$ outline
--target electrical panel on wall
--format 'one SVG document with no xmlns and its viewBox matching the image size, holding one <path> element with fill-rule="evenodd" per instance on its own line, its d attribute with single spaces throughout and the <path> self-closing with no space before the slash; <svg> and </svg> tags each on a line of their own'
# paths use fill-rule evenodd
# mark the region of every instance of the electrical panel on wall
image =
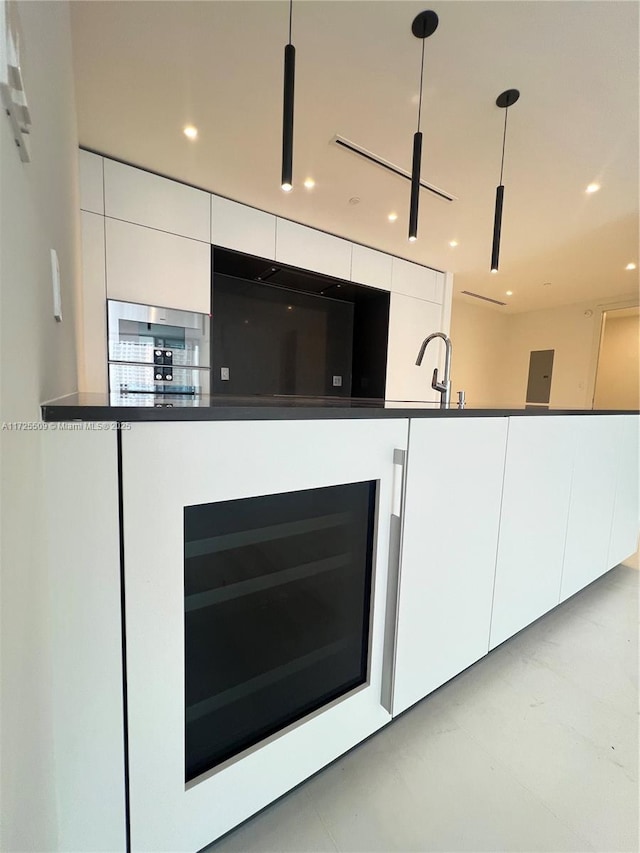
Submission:
<svg viewBox="0 0 640 853">
<path fill-rule="evenodd" d="M 30 162 L 29 137 L 32 123 L 25 90 L 20 58 L 23 41 L 15 2 L 8 0 L 0 0 L 0 96 L 2 104 L 12 128 L 14 139 L 22 162 Z"/>
</svg>

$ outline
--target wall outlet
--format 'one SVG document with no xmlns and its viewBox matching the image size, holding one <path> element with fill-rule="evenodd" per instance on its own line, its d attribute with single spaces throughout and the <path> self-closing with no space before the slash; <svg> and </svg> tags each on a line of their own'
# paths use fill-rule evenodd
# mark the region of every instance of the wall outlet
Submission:
<svg viewBox="0 0 640 853">
<path fill-rule="evenodd" d="M 342 387 L 342 376 L 338 375 L 334 375 L 333 378 L 333 387 Z"/>
<path fill-rule="evenodd" d="M 228 367 L 221 367 L 220 372 L 220 376 L 221 380 L 228 381 L 230 378 L 230 372 Z"/>
</svg>

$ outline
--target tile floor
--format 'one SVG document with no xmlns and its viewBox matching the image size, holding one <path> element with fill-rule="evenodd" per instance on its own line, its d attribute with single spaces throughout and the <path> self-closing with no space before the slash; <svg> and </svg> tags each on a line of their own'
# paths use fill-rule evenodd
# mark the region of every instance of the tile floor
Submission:
<svg viewBox="0 0 640 853">
<path fill-rule="evenodd" d="M 505 851 L 598 851 L 614 853 L 639 850 L 638 771 L 638 595 L 640 572 L 629 566 L 619 566 L 428 697 L 378 734 L 209 848 L 207 853 L 306 853 L 310 851 Z"/>
</svg>

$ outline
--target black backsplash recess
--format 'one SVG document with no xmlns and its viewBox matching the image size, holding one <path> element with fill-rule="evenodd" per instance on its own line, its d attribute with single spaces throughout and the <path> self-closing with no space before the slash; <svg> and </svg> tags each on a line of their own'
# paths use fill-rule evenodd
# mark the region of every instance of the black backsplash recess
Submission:
<svg viewBox="0 0 640 853">
<path fill-rule="evenodd" d="M 213 246 L 212 257 L 211 394 L 328 396 L 343 397 L 384 397 L 389 313 L 389 293 L 383 292 Z M 229 379 L 221 379 L 223 368 L 227 368 Z"/>
</svg>

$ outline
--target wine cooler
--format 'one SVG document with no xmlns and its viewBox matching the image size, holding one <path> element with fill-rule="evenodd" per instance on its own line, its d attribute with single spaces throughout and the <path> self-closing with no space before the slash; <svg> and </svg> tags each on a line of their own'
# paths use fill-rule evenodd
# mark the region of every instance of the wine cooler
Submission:
<svg viewBox="0 0 640 853">
<path fill-rule="evenodd" d="M 186 781 L 240 753 L 367 681 L 368 673 L 369 628 L 376 483 L 372 481 L 184 507 L 185 600 L 185 775 Z"/>
</svg>

